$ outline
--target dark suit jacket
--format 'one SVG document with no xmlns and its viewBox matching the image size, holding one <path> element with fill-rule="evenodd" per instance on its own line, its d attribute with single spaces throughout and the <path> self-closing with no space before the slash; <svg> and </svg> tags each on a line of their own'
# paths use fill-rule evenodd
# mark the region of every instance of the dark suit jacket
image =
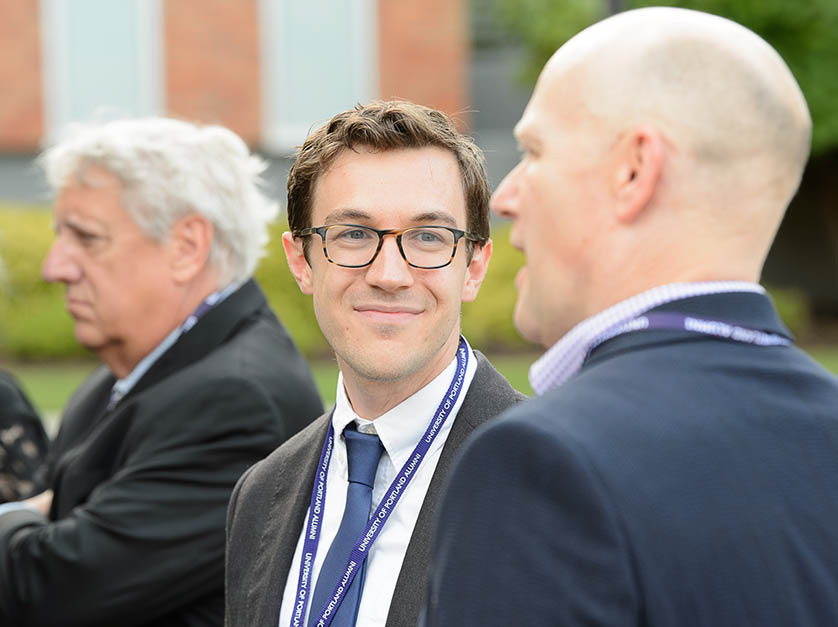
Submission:
<svg viewBox="0 0 838 627">
<path fill-rule="evenodd" d="M 111 625 L 220 625 L 223 621 L 224 519 L 230 492 L 243 471 L 322 412 L 322 404 L 307 365 L 268 306 L 260 289 L 252 280 L 208 312 L 157 361 L 113 411 L 104 409 L 114 378 L 104 367 L 92 374 L 68 403 L 54 447 L 55 461 L 51 470 L 51 487 L 55 492 L 49 521 L 29 510 L 0 515 L 0 625 Z"/>
<path fill-rule="evenodd" d="M 430 626 L 585 625 L 679 627 L 796 627 L 838 625 L 838 385 L 835 378 L 794 347 L 757 347 L 685 332 L 648 331 L 619 336 L 595 349 L 577 377 L 498 419 L 466 446 L 442 505 L 426 624 Z M 739 293 L 689 298 L 658 308 L 726 320 L 776 333 L 787 334 L 766 296 Z"/>
<path fill-rule="evenodd" d="M 326 414 L 244 475 L 234 490 L 227 517 L 227 627 L 276 627 L 284 588 L 299 535 L 303 527 L 313 485 L 314 474 L 328 429 L 330 414 Z M 386 623 L 388 627 L 414 627 L 424 600 L 427 572 L 430 556 L 431 531 L 440 493 L 455 454 L 467 436 L 478 426 L 525 397 L 511 388 L 508 383 L 479 352 L 475 352 L 477 360 L 477 370 L 448 436 L 423 504 L 400 571 Z"/>
</svg>

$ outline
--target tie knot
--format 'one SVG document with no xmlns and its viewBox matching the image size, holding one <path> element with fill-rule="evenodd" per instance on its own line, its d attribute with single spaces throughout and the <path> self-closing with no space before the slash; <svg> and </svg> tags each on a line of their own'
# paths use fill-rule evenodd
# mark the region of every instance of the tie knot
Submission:
<svg viewBox="0 0 838 627">
<path fill-rule="evenodd" d="M 345 428 L 344 433 L 347 450 L 349 482 L 362 483 L 372 489 L 378 464 L 383 448 L 378 436 L 374 434 L 363 434 L 352 428 Z"/>
</svg>

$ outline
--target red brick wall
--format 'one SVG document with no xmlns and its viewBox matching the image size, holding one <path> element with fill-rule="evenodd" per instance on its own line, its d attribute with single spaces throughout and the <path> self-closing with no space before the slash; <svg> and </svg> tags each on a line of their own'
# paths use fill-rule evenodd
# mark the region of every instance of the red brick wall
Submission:
<svg viewBox="0 0 838 627">
<path fill-rule="evenodd" d="M 168 113 L 190 119 L 219 123 L 231 128 L 253 145 L 259 144 L 261 126 L 259 0 L 164 0 L 166 97 Z M 468 44 L 467 0 L 379 0 L 379 84 L 381 97 L 401 97 L 453 113 L 466 123 Z M 0 152 L 37 150 L 44 132 L 38 3 L 34 0 L 0 0 L 0 140 Z"/>
<path fill-rule="evenodd" d="M 258 0 L 165 0 L 165 63 L 167 98 L 167 108 L 170 114 L 193 120 L 221 124 L 233 130 L 251 144 L 257 144 L 260 137 L 260 57 Z"/>
<path fill-rule="evenodd" d="M 42 85 L 40 51 L 40 28 L 37 1 L 0 0 L 0 70 L 0 150 L 7 152 L 15 151 L 26 152 L 38 150 L 44 127 L 42 97 Z"/>
<path fill-rule="evenodd" d="M 400 97 L 453 114 L 466 125 L 469 117 L 464 112 L 468 102 L 467 79 L 468 49 L 469 45 L 468 30 L 467 0 L 379 0 L 379 30 L 380 94 L 382 98 Z"/>
</svg>

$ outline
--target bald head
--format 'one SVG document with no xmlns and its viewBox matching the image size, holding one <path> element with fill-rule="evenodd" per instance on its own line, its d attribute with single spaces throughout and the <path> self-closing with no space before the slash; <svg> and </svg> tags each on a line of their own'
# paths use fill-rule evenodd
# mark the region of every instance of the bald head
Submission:
<svg viewBox="0 0 838 627">
<path fill-rule="evenodd" d="M 796 189 L 810 150 L 811 120 L 803 94 L 784 61 L 772 47 L 754 33 L 736 23 L 714 15 L 684 9 L 655 7 L 622 13 L 598 23 L 576 35 L 555 54 L 544 70 L 543 80 L 575 78 L 581 104 L 599 124 L 618 134 L 638 124 L 655 124 L 675 146 L 712 178 L 712 187 L 719 187 L 719 175 L 748 186 L 740 172 L 750 172 L 747 178 L 772 187 L 779 210 L 783 210 Z"/>
<path fill-rule="evenodd" d="M 798 186 L 808 156 L 812 124 L 802 92 L 780 55 L 757 35 L 730 20 L 690 10 L 657 7 L 619 13 L 582 31 L 558 50 L 545 67 L 516 131 L 525 157 L 496 191 L 492 208 L 517 222 L 511 240 L 528 255 L 527 279 L 518 285 L 555 297 L 520 298 L 516 319 L 538 341 L 553 341 L 575 323 L 631 295 L 664 283 L 709 280 L 757 280 L 785 209 Z M 540 322 L 529 314 L 541 305 Z"/>
</svg>

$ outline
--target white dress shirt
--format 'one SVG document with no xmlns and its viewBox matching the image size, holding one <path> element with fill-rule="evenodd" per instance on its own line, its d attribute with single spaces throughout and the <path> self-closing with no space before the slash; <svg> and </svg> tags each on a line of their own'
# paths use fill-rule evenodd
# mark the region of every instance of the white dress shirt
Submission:
<svg viewBox="0 0 838 627">
<path fill-rule="evenodd" d="M 354 421 L 361 432 L 373 430 L 379 436 L 384 449 L 377 470 L 373 488 L 372 511 L 376 508 L 395 476 L 407 460 L 427 428 L 456 371 L 456 357 L 433 381 L 392 409 L 373 421 L 363 420 L 353 411 L 343 387 L 342 375 L 338 378 L 336 403 L 332 419 L 335 435 L 335 447 L 327 475 L 327 486 L 320 541 L 312 570 L 311 591 L 315 589 L 320 570 L 341 522 L 347 494 L 348 479 L 346 447 L 342 435 L 344 428 Z M 365 627 L 384 626 L 397 580 L 410 538 L 442 450 L 476 371 L 476 362 L 472 350 L 468 346 L 468 365 L 461 393 L 455 405 L 377 538 L 367 558 L 365 580 L 356 624 Z M 305 530 L 301 530 L 283 594 L 279 622 L 279 627 L 288 627 L 294 610 Z M 308 614 L 320 610 L 309 605 L 303 625 L 308 625 Z"/>
</svg>

